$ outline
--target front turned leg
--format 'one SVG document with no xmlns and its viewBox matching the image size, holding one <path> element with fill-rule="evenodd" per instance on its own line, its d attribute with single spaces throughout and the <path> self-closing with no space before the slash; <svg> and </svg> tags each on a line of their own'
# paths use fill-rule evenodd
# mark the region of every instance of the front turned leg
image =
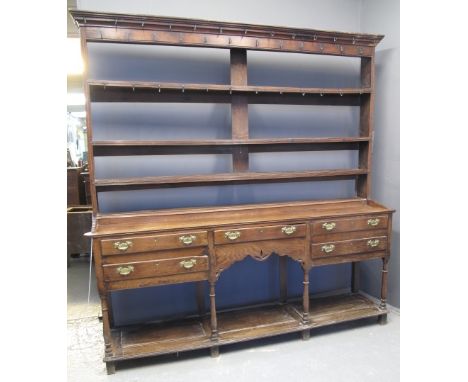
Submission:
<svg viewBox="0 0 468 382">
<path fill-rule="evenodd" d="M 381 299 L 380 306 L 378 306 L 382 309 L 386 309 L 387 294 L 388 288 L 388 263 L 389 259 L 390 258 L 386 257 L 382 259 L 383 263 L 382 269 L 381 286 Z M 387 315 L 386 313 L 381 315 L 378 318 L 378 322 L 382 325 L 386 324 L 387 322 Z"/>
<path fill-rule="evenodd" d="M 303 305 L 302 324 L 306 325 L 309 324 L 309 270 L 305 268 L 303 268 L 304 273 L 303 290 Z M 306 340 L 310 338 L 310 329 L 307 329 L 302 331 L 302 340 Z"/>
<path fill-rule="evenodd" d="M 108 294 L 106 295 L 101 295 L 101 308 L 102 316 L 103 332 L 105 349 L 105 353 L 106 357 L 112 357 L 115 352 L 115 348 L 112 337 L 111 330 L 111 325 L 110 323 L 112 319 L 111 317 L 111 313 L 109 309 L 110 305 L 110 295 Z M 113 370 L 113 365 L 109 367 Z M 110 365 L 114 362 L 109 362 Z M 107 362 L 106 365 L 107 368 Z"/>
<path fill-rule="evenodd" d="M 211 341 L 216 343 L 218 340 L 217 315 L 216 317 L 215 288 L 215 282 L 210 282 L 210 302 L 211 324 Z M 215 357 L 219 356 L 219 345 L 215 345 L 211 347 L 211 357 Z"/>
</svg>

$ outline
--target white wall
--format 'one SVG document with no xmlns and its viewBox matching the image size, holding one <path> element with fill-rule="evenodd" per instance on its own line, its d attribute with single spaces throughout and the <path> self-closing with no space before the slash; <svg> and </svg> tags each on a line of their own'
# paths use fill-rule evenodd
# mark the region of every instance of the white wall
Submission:
<svg viewBox="0 0 468 382">
<path fill-rule="evenodd" d="M 389 279 L 388 302 L 392 305 L 400 307 L 400 170 L 400 45 L 399 0 L 363 0 L 361 6 L 361 31 L 367 33 L 377 33 L 386 35 L 376 50 L 376 97 L 374 122 L 375 134 L 373 160 L 372 198 L 388 207 L 396 209 L 393 219 L 392 257 L 389 263 Z M 361 286 L 364 290 L 373 295 L 380 295 L 380 262 L 368 262 L 362 264 Z"/>
</svg>

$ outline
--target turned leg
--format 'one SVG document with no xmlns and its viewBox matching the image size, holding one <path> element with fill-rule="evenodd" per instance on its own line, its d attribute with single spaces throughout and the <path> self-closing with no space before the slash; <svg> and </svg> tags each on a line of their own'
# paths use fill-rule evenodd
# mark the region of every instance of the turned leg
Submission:
<svg viewBox="0 0 468 382">
<path fill-rule="evenodd" d="M 388 263 L 389 259 L 390 258 L 386 257 L 382 259 L 383 263 L 382 269 L 381 286 L 381 299 L 380 306 L 378 306 L 382 309 L 386 309 L 387 292 L 388 288 Z M 387 315 L 386 313 L 380 316 L 379 316 L 378 320 L 380 324 L 385 324 L 387 321 Z"/>
<path fill-rule="evenodd" d="M 352 272 L 351 289 L 352 293 L 356 293 L 359 291 L 360 287 L 360 263 L 358 262 L 353 262 L 352 265 Z"/>
<path fill-rule="evenodd" d="M 279 256 L 279 270 L 280 292 L 280 303 L 284 304 L 287 300 L 287 257 L 285 256 Z"/>
<path fill-rule="evenodd" d="M 115 363 L 113 362 L 106 362 L 106 370 L 108 375 L 116 374 L 115 373 Z"/>
<path fill-rule="evenodd" d="M 108 301 L 108 296 L 101 296 L 102 319 L 103 327 L 103 332 L 105 348 L 105 356 L 110 357 L 114 355 L 114 345 L 112 341 L 110 320 L 110 313 L 108 307 L 109 306 Z M 108 363 L 112 365 L 112 362 Z M 107 367 L 107 362 L 106 365 Z"/>
<path fill-rule="evenodd" d="M 205 288 L 204 281 L 200 281 L 196 283 L 196 296 L 198 312 L 200 317 L 204 316 L 206 311 L 205 302 L 205 298 L 204 294 L 205 292 Z"/>
<path fill-rule="evenodd" d="M 309 324 L 309 270 L 307 269 L 302 269 L 304 270 L 303 293 L 303 305 L 302 324 L 306 325 Z M 310 330 L 308 329 L 303 331 L 302 332 L 302 336 L 303 340 L 307 340 L 310 336 Z"/>
<path fill-rule="evenodd" d="M 213 342 L 217 342 L 218 340 L 217 315 L 216 317 L 215 291 L 215 282 L 210 282 L 210 302 L 211 324 L 211 339 Z M 211 347 L 211 356 L 216 358 L 219 354 L 219 346 L 215 345 Z"/>
</svg>

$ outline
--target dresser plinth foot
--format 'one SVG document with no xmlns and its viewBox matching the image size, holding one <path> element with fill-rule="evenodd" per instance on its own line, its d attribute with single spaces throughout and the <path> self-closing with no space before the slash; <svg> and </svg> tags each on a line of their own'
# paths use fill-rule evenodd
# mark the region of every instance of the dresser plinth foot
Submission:
<svg viewBox="0 0 468 382">
<path fill-rule="evenodd" d="M 387 314 L 383 314 L 379 316 L 378 317 L 378 323 L 381 325 L 386 325 L 387 323 Z"/>
<path fill-rule="evenodd" d="M 115 374 L 116 369 L 115 368 L 115 362 L 106 362 L 106 367 L 107 375 L 110 375 Z"/>
<path fill-rule="evenodd" d="M 210 349 L 210 353 L 212 358 L 215 358 L 219 356 L 219 346 L 212 346 Z"/>
</svg>

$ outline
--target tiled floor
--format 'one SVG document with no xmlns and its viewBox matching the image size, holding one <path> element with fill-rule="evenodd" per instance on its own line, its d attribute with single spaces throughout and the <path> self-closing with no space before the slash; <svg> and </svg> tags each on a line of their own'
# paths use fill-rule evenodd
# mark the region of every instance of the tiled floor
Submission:
<svg viewBox="0 0 468 382">
<path fill-rule="evenodd" d="M 348 382 L 394 382 L 399 381 L 399 340 L 400 322 L 399 311 L 391 309 L 386 326 L 377 325 L 375 318 L 313 330 L 309 341 L 302 341 L 299 334 L 286 335 L 258 341 L 221 347 L 219 358 L 210 358 L 208 350 L 203 350 L 119 363 L 116 374 L 108 376 L 103 361 L 103 352 L 102 325 L 97 316 L 99 312 L 99 305 L 94 274 L 92 274 L 92 287 L 90 301 L 88 305 L 88 284 L 89 262 L 86 258 L 72 259 L 68 274 L 68 382 L 121 381 L 133 382 L 158 381 L 215 381 L 219 382 L 240 381 L 281 381 Z"/>
</svg>

